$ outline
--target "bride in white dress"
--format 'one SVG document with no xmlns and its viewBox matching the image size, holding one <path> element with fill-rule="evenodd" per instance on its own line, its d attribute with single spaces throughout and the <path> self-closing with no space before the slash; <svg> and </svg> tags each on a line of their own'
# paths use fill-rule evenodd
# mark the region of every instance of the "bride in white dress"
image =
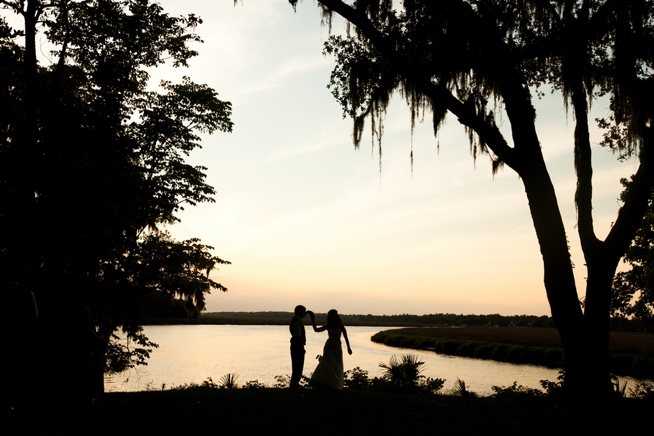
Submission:
<svg viewBox="0 0 654 436">
<path fill-rule="evenodd" d="M 329 336 L 325 344 L 322 357 L 310 380 L 311 384 L 316 385 L 320 385 L 339 390 L 343 390 L 344 380 L 344 375 L 343 356 L 340 337 L 342 333 L 347 345 L 348 352 L 351 356 L 352 352 L 346 330 L 336 310 L 333 309 L 328 312 L 327 324 L 321 327 L 316 327 L 314 312 L 307 312 L 311 318 L 314 331 L 319 332 L 327 331 Z"/>
</svg>

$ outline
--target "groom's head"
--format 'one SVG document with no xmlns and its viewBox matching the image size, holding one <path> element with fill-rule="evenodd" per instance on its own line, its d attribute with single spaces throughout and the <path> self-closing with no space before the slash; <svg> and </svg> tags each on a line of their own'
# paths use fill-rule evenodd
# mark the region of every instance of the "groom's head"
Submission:
<svg viewBox="0 0 654 436">
<path fill-rule="evenodd" d="M 295 315 L 301 318 L 303 318 L 306 314 L 306 310 L 305 306 L 301 305 L 297 305 L 299 306 L 296 306 L 294 311 Z"/>
</svg>

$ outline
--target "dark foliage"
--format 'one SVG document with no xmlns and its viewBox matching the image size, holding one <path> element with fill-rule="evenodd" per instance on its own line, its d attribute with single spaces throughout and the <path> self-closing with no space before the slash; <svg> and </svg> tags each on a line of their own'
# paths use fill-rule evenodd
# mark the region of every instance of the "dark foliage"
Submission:
<svg viewBox="0 0 654 436">
<path fill-rule="evenodd" d="M 202 21 L 192 14 L 185 17 L 172 17 L 150 0 L 112 1 L 108 0 L 39 2 L 2 0 L 3 8 L 23 15 L 25 28 L 18 32 L 0 22 L 0 242 L 0 281 L 3 289 L 12 282 L 35 294 L 39 310 L 40 351 L 54 362 L 56 372 L 68 364 L 56 342 L 72 332 L 62 330 L 66 314 L 83 304 L 91 309 L 92 320 L 110 319 L 128 342 L 109 344 L 107 368 L 115 372 L 145 362 L 153 345 L 142 333 L 141 324 L 144 313 L 161 311 L 166 314 L 178 310 L 180 300 L 187 317 L 197 317 L 204 308 L 204 296 L 213 289 L 227 290 L 208 276 L 218 264 L 230 263 L 211 254 L 212 248 L 195 239 L 176 241 L 157 227 L 178 221 L 177 214 L 187 205 L 213 201 L 214 188 L 206 184 L 206 167 L 187 164 L 184 159 L 200 145 L 199 133 L 230 132 L 231 103 L 219 100 L 214 89 L 185 78 L 178 85 L 164 80 L 157 91 L 148 90 L 148 69 L 167 62 L 183 67 L 196 53 L 190 44 L 202 42 L 194 30 Z M 35 56 L 35 34 L 54 47 L 52 65 L 40 65 Z M 18 34 L 25 35 L 25 46 L 18 46 Z"/>
<path fill-rule="evenodd" d="M 613 325 L 622 325 L 626 324 L 635 325 L 634 330 L 654 333 L 654 201 L 654 191 L 653 189 L 648 202 L 647 211 L 632 243 L 626 251 L 623 259 L 631 268 L 626 271 L 618 272 L 613 281 L 613 291 L 611 301 L 611 321 Z M 623 178 L 621 182 L 625 189 L 621 195 L 621 202 L 627 198 L 631 182 Z"/>
</svg>

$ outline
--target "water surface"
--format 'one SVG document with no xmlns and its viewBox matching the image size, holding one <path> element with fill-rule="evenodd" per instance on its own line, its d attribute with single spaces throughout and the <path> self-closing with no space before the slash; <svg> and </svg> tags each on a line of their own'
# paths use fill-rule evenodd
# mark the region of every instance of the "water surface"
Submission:
<svg viewBox="0 0 654 436">
<path fill-rule="evenodd" d="M 164 385 L 168 388 L 189 383 L 201 383 L 210 377 L 216 382 L 227 373 L 239 374 L 238 383 L 254 380 L 270 385 L 275 384 L 274 376 L 289 375 L 291 371 L 288 326 L 234 325 L 176 325 L 171 326 L 145 326 L 145 334 L 161 347 L 154 350 L 148 364 L 111 378 L 106 385 L 107 391 L 136 391 L 148 389 L 160 389 Z M 513 364 L 458 357 L 438 355 L 434 352 L 393 348 L 372 342 L 370 338 L 373 334 L 391 327 L 347 327 L 354 355 L 347 355 L 345 344 L 344 366 L 346 370 L 358 367 L 368 371 L 370 377 L 381 375 L 380 362 L 387 362 L 392 355 L 417 354 L 425 364 L 424 376 L 446 379 L 445 388 L 450 390 L 457 378 L 464 380 L 469 389 L 483 395 L 492 394 L 492 385 L 507 386 L 515 382 L 538 389 L 540 379 L 556 380 L 559 371 L 538 366 Z M 314 333 L 308 328 L 304 375 L 309 376 L 317 364 L 316 356 L 322 353 L 322 349 L 328 333 Z"/>
</svg>

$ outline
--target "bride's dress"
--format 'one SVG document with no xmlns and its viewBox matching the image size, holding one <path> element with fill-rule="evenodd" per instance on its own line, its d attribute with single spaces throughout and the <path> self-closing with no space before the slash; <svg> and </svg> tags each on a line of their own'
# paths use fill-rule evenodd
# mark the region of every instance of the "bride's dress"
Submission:
<svg viewBox="0 0 654 436">
<path fill-rule="evenodd" d="M 311 383 L 318 383 L 335 389 L 342 390 L 344 383 L 343 360 L 343 356 L 341 344 L 341 328 L 327 329 L 329 337 L 325 344 L 322 357 L 311 378 Z"/>
</svg>

